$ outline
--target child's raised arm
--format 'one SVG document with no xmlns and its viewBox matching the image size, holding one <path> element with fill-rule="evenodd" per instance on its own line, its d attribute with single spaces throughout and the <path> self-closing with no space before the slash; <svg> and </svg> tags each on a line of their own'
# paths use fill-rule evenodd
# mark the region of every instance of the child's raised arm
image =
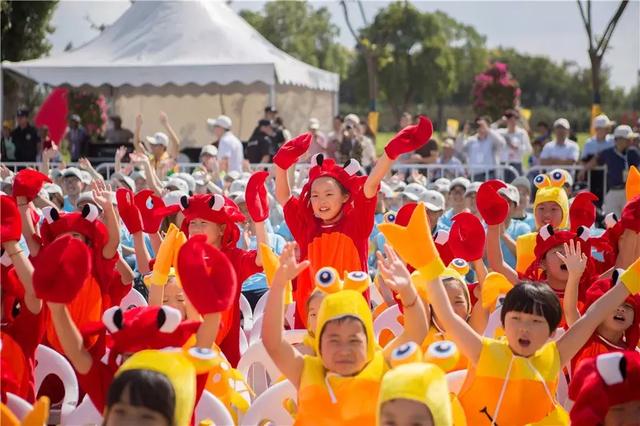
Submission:
<svg viewBox="0 0 640 426">
<path fill-rule="evenodd" d="M 49 302 L 47 304 L 51 313 L 51 318 L 57 335 L 65 355 L 70 361 L 79 374 L 86 374 L 91 368 L 93 362 L 93 358 L 83 345 L 83 339 L 81 334 L 73 320 L 65 304 Z"/>
<path fill-rule="evenodd" d="M 25 291 L 24 301 L 28 310 L 33 314 L 38 314 L 42 308 L 42 301 L 36 297 L 33 285 L 32 278 L 34 269 L 31 263 L 20 247 L 17 241 L 7 241 L 1 244 L 2 246 L 10 258 L 14 266 L 17 275 Z"/>
<path fill-rule="evenodd" d="M 421 344 L 426 336 L 428 330 L 427 315 L 423 304 L 415 288 L 412 283 L 411 277 L 404 263 L 392 249 L 390 245 L 385 244 L 384 250 L 386 255 L 386 259 L 380 252 L 377 252 L 379 270 L 385 280 L 385 282 L 394 292 L 398 293 L 403 303 L 404 313 L 404 328 L 401 334 L 391 341 L 384 349 L 385 358 L 389 359 L 393 349 L 410 341 Z"/>
<path fill-rule="evenodd" d="M 580 317 L 580 313 L 577 306 L 578 298 L 578 288 L 581 277 L 586 267 L 587 259 L 586 255 L 582 253 L 580 242 L 575 243 L 574 240 L 570 240 L 570 244 L 564 243 L 564 254 L 557 252 L 556 254 L 566 266 L 569 274 L 563 300 L 563 309 L 566 321 L 568 326 L 572 326 Z"/>
<path fill-rule="evenodd" d="M 498 272 L 505 276 L 508 280 L 514 284 L 518 283 L 518 273 L 505 262 L 500 245 L 501 233 L 500 229 L 501 225 L 497 225 L 489 225 L 487 231 L 487 236 L 486 240 L 487 244 L 487 255 L 489 266 L 494 272 Z"/>
<path fill-rule="evenodd" d="M 558 340 L 557 347 L 560 354 L 561 366 L 570 361 L 577 352 L 585 343 L 593 333 L 598 325 L 604 321 L 630 294 L 637 294 L 640 290 L 640 259 L 637 259 L 618 279 L 620 282 L 613 286 L 614 287 L 597 300 L 573 326 L 569 328 L 565 334 Z"/>
<path fill-rule="evenodd" d="M 298 353 L 292 345 L 285 341 L 283 337 L 284 323 L 284 293 L 287 287 L 287 283 L 310 265 L 308 259 L 298 264 L 295 258 L 295 243 L 287 243 L 280 258 L 280 265 L 276 271 L 271 285 L 264 312 L 262 330 L 262 341 L 268 354 L 287 379 L 297 388 L 299 384 L 304 363 L 303 356 Z"/>
</svg>

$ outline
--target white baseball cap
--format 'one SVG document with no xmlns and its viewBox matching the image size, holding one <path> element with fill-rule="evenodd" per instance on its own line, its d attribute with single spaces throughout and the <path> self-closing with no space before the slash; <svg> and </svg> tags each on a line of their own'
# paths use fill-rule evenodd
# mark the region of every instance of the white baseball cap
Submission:
<svg viewBox="0 0 640 426">
<path fill-rule="evenodd" d="M 432 190 L 426 190 L 420 200 L 424 202 L 427 209 L 433 211 L 438 212 L 444 210 L 446 204 L 444 196 L 440 192 Z"/>
<path fill-rule="evenodd" d="M 616 138 L 632 139 L 636 136 L 630 126 L 626 125 L 620 125 L 615 128 L 615 129 L 613 134 L 615 139 Z"/>
<path fill-rule="evenodd" d="M 188 186 L 187 182 L 179 178 L 173 177 L 171 177 L 165 182 L 164 187 L 167 188 L 173 188 L 178 191 L 188 194 L 189 190 L 189 186 Z"/>
<path fill-rule="evenodd" d="M 593 127 L 597 129 L 600 128 L 606 128 L 610 126 L 612 124 L 608 117 L 604 114 L 599 114 L 601 115 L 596 116 L 593 121 Z"/>
<path fill-rule="evenodd" d="M 401 195 L 402 195 L 415 202 L 419 201 L 424 195 L 427 190 L 423 185 L 416 183 L 409 183 L 404 189 Z"/>
<path fill-rule="evenodd" d="M 85 184 L 90 184 L 91 182 L 91 178 L 89 174 L 75 167 L 69 167 L 63 170 L 62 176 L 63 178 L 70 177 L 75 177 L 77 178 Z"/>
<path fill-rule="evenodd" d="M 240 192 L 244 194 L 247 185 L 247 181 L 242 179 L 235 179 L 231 184 L 229 188 L 229 193 Z"/>
<path fill-rule="evenodd" d="M 211 126 L 216 127 L 220 127 L 224 129 L 229 130 L 232 126 L 232 122 L 231 118 L 225 115 L 221 115 L 217 117 L 219 118 L 213 119 L 211 118 L 207 119 L 207 123 Z"/>
<path fill-rule="evenodd" d="M 146 138 L 147 142 L 153 145 L 161 145 L 165 147 L 167 147 L 169 142 L 169 138 L 168 137 L 165 133 L 161 132 L 157 132 L 152 136 L 147 136 Z"/>
<path fill-rule="evenodd" d="M 311 130 L 317 130 L 320 128 L 320 124 L 318 119 L 316 118 L 311 118 L 309 121 L 308 128 Z"/>
<path fill-rule="evenodd" d="M 350 113 L 344 117 L 344 121 L 350 121 L 355 124 L 360 124 L 360 120 L 358 116 L 356 114 Z"/>
<path fill-rule="evenodd" d="M 467 190 L 471 183 L 468 178 L 462 177 L 456 177 L 451 181 L 450 186 L 450 190 L 452 189 L 456 186 L 462 186 L 465 191 Z"/>
<path fill-rule="evenodd" d="M 199 157 L 202 158 L 203 155 L 217 156 L 218 152 L 218 150 L 216 146 L 212 145 L 205 145 L 201 150 Z"/>
<path fill-rule="evenodd" d="M 511 184 L 507 184 L 507 186 L 503 188 L 500 188 L 497 192 L 512 201 L 517 205 L 519 205 L 520 201 L 520 194 L 517 188 Z"/>
<path fill-rule="evenodd" d="M 397 194 L 395 193 L 387 183 L 383 182 L 381 182 L 379 192 L 383 194 L 385 198 L 395 198 Z"/>
<path fill-rule="evenodd" d="M 95 205 L 99 210 L 103 210 L 102 209 L 97 203 L 94 198 L 93 193 L 92 191 L 87 191 L 79 194 L 76 204 L 78 206 L 79 206 L 83 203 L 89 203 Z"/>
<path fill-rule="evenodd" d="M 117 172 L 112 175 L 111 174 L 111 179 L 119 181 L 127 186 L 130 190 L 135 191 L 135 184 L 134 180 L 130 177 L 123 174 L 119 172 Z"/>
<path fill-rule="evenodd" d="M 559 127 L 561 127 L 567 130 L 570 130 L 570 125 L 569 121 L 565 118 L 559 118 L 554 122 L 553 126 L 554 128 Z"/>
<path fill-rule="evenodd" d="M 162 198 L 165 204 L 165 205 L 170 206 L 175 205 L 179 205 L 181 197 L 185 196 L 189 197 L 187 193 L 179 190 L 173 190 L 164 195 Z"/>
<path fill-rule="evenodd" d="M 196 187 L 196 182 L 192 175 L 191 175 L 187 173 L 179 172 L 181 173 L 176 173 L 172 175 L 172 178 L 175 178 L 180 179 L 187 183 L 189 192 L 192 193 L 195 191 Z"/>
<path fill-rule="evenodd" d="M 471 194 L 477 193 L 479 188 L 480 187 L 482 183 L 480 182 L 471 182 L 467 188 L 465 192 L 465 197 Z"/>
<path fill-rule="evenodd" d="M 196 171 L 190 176 L 192 176 L 196 184 L 197 185 L 201 186 L 206 184 L 207 179 L 207 175 L 205 172 L 201 171 Z"/>
<path fill-rule="evenodd" d="M 58 194 L 61 196 L 64 196 L 62 188 L 58 185 L 53 183 L 46 183 L 43 188 L 49 194 Z"/>
</svg>

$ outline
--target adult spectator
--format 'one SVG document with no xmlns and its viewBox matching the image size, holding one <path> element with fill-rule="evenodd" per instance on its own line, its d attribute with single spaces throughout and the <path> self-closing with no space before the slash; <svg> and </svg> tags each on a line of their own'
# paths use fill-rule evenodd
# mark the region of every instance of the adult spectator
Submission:
<svg viewBox="0 0 640 426">
<path fill-rule="evenodd" d="M 321 153 L 323 156 L 327 156 L 328 152 L 327 147 L 327 140 L 324 134 L 319 130 L 320 126 L 319 120 L 315 118 L 310 118 L 307 129 L 312 136 L 312 140 L 308 152 L 308 157 Z"/>
<path fill-rule="evenodd" d="M 501 122 L 506 124 L 506 128 L 498 130 L 505 140 L 506 144 L 506 148 L 502 153 L 501 161 L 505 164 L 513 167 L 517 170 L 518 174 L 522 174 L 522 161 L 524 156 L 531 153 L 532 149 L 529 137 L 528 132 L 517 124 L 520 117 L 519 112 L 513 109 L 505 111 L 504 116 Z M 514 175 L 511 179 L 507 178 L 507 181 L 513 181 Z"/>
<path fill-rule="evenodd" d="M 368 174 L 377 160 L 376 148 L 375 139 L 375 135 L 367 123 L 363 122 L 362 121 L 360 129 L 362 136 L 361 142 L 363 151 L 362 154 L 361 165 Z"/>
<path fill-rule="evenodd" d="M 336 154 L 340 145 L 342 140 L 343 126 L 344 118 L 340 115 L 334 116 L 332 130 L 327 136 L 327 156 L 330 158 L 336 159 Z"/>
<path fill-rule="evenodd" d="M 228 173 L 232 172 L 241 173 L 243 160 L 244 160 L 242 142 L 231 132 L 232 124 L 232 120 L 228 117 L 224 115 L 220 115 L 216 120 L 208 119 L 207 122 L 212 126 L 214 134 L 218 141 L 218 157 L 221 172 Z"/>
<path fill-rule="evenodd" d="M 17 110 L 17 126 L 11 133 L 11 140 L 15 146 L 15 160 L 21 162 L 35 162 L 40 148 L 40 140 L 36 128 L 29 123 L 29 115 L 30 111 L 25 107 L 22 107 Z"/>
<path fill-rule="evenodd" d="M 506 145 L 505 138 L 495 130 L 490 128 L 491 119 L 487 116 L 483 116 L 476 119 L 475 124 L 477 128 L 476 134 L 467 139 L 464 143 L 464 151 L 468 160 L 467 163 L 470 167 L 473 181 L 483 181 L 487 179 L 491 179 L 495 177 L 495 167 L 499 164 L 499 160 Z"/>
<path fill-rule="evenodd" d="M 539 142 L 543 145 L 550 141 L 551 137 L 551 131 L 548 123 L 544 121 L 539 121 L 536 125 L 536 136 L 534 140 Z"/>
<path fill-rule="evenodd" d="M 423 145 L 412 153 L 411 153 L 409 158 L 407 162 L 414 164 L 434 164 L 438 162 L 438 144 L 436 140 L 432 138 L 428 140 L 426 144 Z"/>
<path fill-rule="evenodd" d="M 595 156 L 606 149 L 612 148 L 615 145 L 613 135 L 609 134 L 612 123 L 606 115 L 602 114 L 594 118 L 593 125 L 595 135 L 587 139 L 582 149 L 581 162 L 586 164 Z M 590 185 L 590 191 L 599 197 L 598 206 L 601 206 L 604 194 L 604 171 L 600 170 L 592 170 L 587 174 L 581 174 L 580 177 L 588 178 Z"/>
<path fill-rule="evenodd" d="M 362 161 L 363 147 L 361 142 L 362 138 L 360 124 L 360 120 L 358 116 L 354 114 L 348 114 L 345 118 L 343 127 L 342 138 L 337 155 L 337 160 L 342 163 L 350 159 L 354 159 L 360 162 Z"/>
<path fill-rule="evenodd" d="M 254 164 L 259 163 L 270 163 L 273 150 L 273 143 L 272 138 L 274 135 L 273 129 L 269 120 L 265 119 L 260 119 L 258 125 L 258 130 L 251 139 L 247 142 L 246 157 L 250 163 Z"/>
<path fill-rule="evenodd" d="M 580 150 L 578 144 L 574 141 L 568 138 L 570 127 L 569 121 L 564 118 L 560 118 L 555 121 L 553 126 L 554 132 L 554 139 L 548 143 L 544 145 L 540 157 L 540 161 L 542 165 L 572 165 L 578 162 Z"/>
<path fill-rule="evenodd" d="M 105 139 L 106 143 L 111 144 L 120 144 L 118 145 L 126 144 L 131 142 L 134 136 L 132 132 L 128 129 L 122 127 L 122 120 L 120 116 L 117 115 L 109 117 L 109 122 L 107 130 L 105 134 Z"/>
<path fill-rule="evenodd" d="M 273 123 L 274 130 L 276 131 L 276 135 L 282 134 L 282 141 L 278 140 L 275 140 L 277 146 L 275 150 L 277 152 L 281 144 L 291 139 L 292 135 L 289 129 L 285 125 L 282 117 L 276 117 Z"/>
<path fill-rule="evenodd" d="M 614 147 L 604 150 L 597 155 L 586 164 L 584 173 L 597 165 L 607 165 L 607 192 L 605 196 L 603 209 L 605 213 L 613 213 L 620 217 L 622 209 L 626 203 L 625 184 L 629 168 L 640 164 L 640 153 L 634 148 L 629 148 L 632 139 L 635 135 L 629 125 L 621 125 L 616 127 L 613 134 L 615 143 Z"/>
<path fill-rule="evenodd" d="M 12 132 L 12 124 L 10 120 L 5 120 L 2 124 L 2 131 L 0 145 L 1 148 L 0 159 L 4 161 L 15 161 L 15 157 L 16 149 L 15 145 L 12 140 L 11 136 Z"/>
<path fill-rule="evenodd" d="M 460 159 L 455 156 L 456 152 L 454 146 L 455 142 L 453 138 L 448 137 L 443 140 L 441 147 L 441 153 L 437 160 L 437 163 L 443 166 L 447 166 L 437 173 L 437 176 L 452 179 L 459 176 L 464 176 L 465 172 Z"/>
<path fill-rule="evenodd" d="M 278 112 L 276 108 L 271 106 L 264 107 L 263 119 L 269 121 L 272 126 L 275 126 L 275 121 Z M 260 131 L 260 125 L 258 124 L 254 129 L 249 139 L 249 140 L 253 140 L 257 138 L 258 134 Z"/>
<path fill-rule="evenodd" d="M 72 162 L 77 162 L 81 157 L 85 157 L 88 155 L 90 139 L 89 135 L 85 128 L 81 124 L 81 118 L 76 114 L 72 114 L 69 120 L 69 125 L 63 137 L 63 144 L 66 144 L 66 149 L 70 154 L 70 158 Z"/>
</svg>

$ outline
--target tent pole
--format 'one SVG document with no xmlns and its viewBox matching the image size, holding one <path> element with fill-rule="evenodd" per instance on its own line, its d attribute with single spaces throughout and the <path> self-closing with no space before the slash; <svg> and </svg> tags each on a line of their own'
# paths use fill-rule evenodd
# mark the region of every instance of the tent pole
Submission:
<svg viewBox="0 0 640 426">
<path fill-rule="evenodd" d="M 0 121 L 4 121 L 4 103 L 5 99 L 4 88 L 4 70 L 1 63 L 0 64 Z"/>
<path fill-rule="evenodd" d="M 270 85 L 269 86 L 269 91 L 268 102 L 269 106 L 276 107 L 277 109 L 276 102 L 276 90 L 275 83 Z"/>
</svg>

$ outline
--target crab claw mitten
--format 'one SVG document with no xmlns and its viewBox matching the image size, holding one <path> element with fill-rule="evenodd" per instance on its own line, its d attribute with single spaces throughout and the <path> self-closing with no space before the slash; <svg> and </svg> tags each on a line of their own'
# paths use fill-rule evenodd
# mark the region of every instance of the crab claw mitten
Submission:
<svg viewBox="0 0 640 426">
<path fill-rule="evenodd" d="M 86 279 L 91 273 L 91 255 L 87 246 L 80 240 L 69 235 L 63 235 L 42 249 L 35 264 L 33 276 L 33 285 L 37 297 L 47 302 L 62 303 L 70 303 L 78 293 Z"/>
<path fill-rule="evenodd" d="M 184 290 L 188 298 L 201 315 L 228 310 L 238 301 L 234 299 L 238 285 L 236 275 L 232 265 L 228 258 L 219 250 L 206 242 L 206 236 L 198 235 L 190 238 L 182 247 L 178 256 L 178 273 Z"/>
<path fill-rule="evenodd" d="M 174 259 L 175 242 L 176 236 L 179 230 L 173 223 L 169 229 L 164 239 L 161 244 L 155 259 L 152 273 L 148 281 L 150 284 L 164 286 L 167 282 L 171 266 Z"/>
<path fill-rule="evenodd" d="M 433 133 L 433 126 L 431 121 L 426 117 L 420 115 L 418 124 L 405 127 L 392 138 L 385 147 L 385 152 L 388 158 L 395 160 L 401 155 L 415 150 L 425 144 L 431 137 Z"/>
<path fill-rule="evenodd" d="M 497 225 L 503 223 L 507 217 L 509 210 L 509 203 L 498 193 L 499 189 L 506 188 L 506 184 L 504 182 L 497 180 L 490 180 L 485 182 L 479 187 L 476 199 L 477 208 L 483 219 L 488 225 Z"/>
<path fill-rule="evenodd" d="M 467 212 L 462 212 L 453 217 L 453 223 L 449 233 L 448 244 L 454 256 L 465 260 L 469 262 L 482 258 L 484 250 L 486 236 L 484 228 L 478 218 L 472 214 Z"/>
<path fill-rule="evenodd" d="M 640 172 L 636 166 L 631 166 L 628 173 L 627 180 L 625 185 L 626 199 L 627 201 L 631 201 L 635 197 L 640 195 Z"/>
<path fill-rule="evenodd" d="M 273 158 L 273 162 L 282 169 L 286 170 L 296 163 L 300 157 L 306 153 L 311 143 L 312 137 L 311 133 L 307 132 L 300 135 L 288 141 L 281 146 Z"/>
<path fill-rule="evenodd" d="M 245 198 L 248 211 L 253 221 L 257 223 L 265 221 L 269 215 L 269 207 L 267 191 L 265 186 L 265 182 L 268 176 L 268 172 L 264 171 L 260 171 L 255 173 L 250 177 L 245 190 Z"/>
<path fill-rule="evenodd" d="M 47 176 L 33 169 L 23 169 L 16 174 L 13 183 L 13 196 L 17 198 L 21 196 L 26 197 L 27 201 L 33 201 L 45 183 L 50 183 L 51 181 Z"/>
<path fill-rule="evenodd" d="M 143 231 L 146 233 L 153 234 L 159 231 L 164 216 L 158 213 L 159 209 L 164 209 L 165 205 L 161 197 L 154 194 L 152 190 L 146 189 L 137 193 L 134 198 L 134 201 L 140 213 L 143 224 Z"/>
<path fill-rule="evenodd" d="M 640 233 L 640 194 L 634 198 L 628 201 L 622 211 L 621 221 L 623 229 L 629 229 L 637 233 Z"/>
<path fill-rule="evenodd" d="M 0 242 L 15 241 L 19 241 L 21 237 L 21 218 L 16 204 L 13 198 L 3 194 L 0 198 Z"/>
<path fill-rule="evenodd" d="M 570 228 L 575 233 L 580 226 L 591 227 L 595 221 L 596 217 L 596 207 L 594 202 L 598 201 L 598 197 L 594 194 L 588 191 L 585 191 L 578 193 L 571 204 L 569 212 L 570 220 Z"/>
<path fill-rule="evenodd" d="M 121 188 L 116 191 L 117 208 L 120 216 L 130 234 L 134 234 L 142 231 L 143 225 L 142 218 L 139 209 L 135 204 L 133 192 L 129 189 Z"/>
</svg>

